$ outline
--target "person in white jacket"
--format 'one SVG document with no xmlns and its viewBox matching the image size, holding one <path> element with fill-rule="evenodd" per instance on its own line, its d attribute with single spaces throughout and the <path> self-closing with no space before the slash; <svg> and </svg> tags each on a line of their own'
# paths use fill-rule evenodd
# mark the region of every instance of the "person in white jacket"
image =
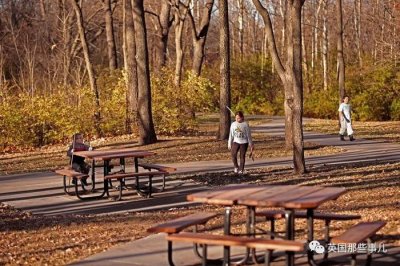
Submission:
<svg viewBox="0 0 400 266">
<path fill-rule="evenodd" d="M 235 121 L 231 124 L 229 137 L 228 144 L 228 149 L 231 150 L 231 155 L 234 166 L 234 172 L 240 174 L 244 174 L 245 159 L 247 150 L 250 145 L 251 152 L 253 152 L 254 146 L 252 142 L 251 132 L 248 123 L 244 121 L 244 116 L 242 110 L 235 113 Z M 238 164 L 237 155 L 240 150 L 240 165 Z"/>
<path fill-rule="evenodd" d="M 340 136 L 340 140 L 344 141 L 344 135 L 347 130 L 347 134 L 349 137 L 350 141 L 354 141 L 355 140 L 353 136 L 354 131 L 353 131 L 352 127 L 351 118 L 351 106 L 349 103 L 349 98 L 348 96 L 344 96 L 342 102 L 339 107 L 338 112 L 339 110 L 340 128 L 339 134 Z"/>
</svg>

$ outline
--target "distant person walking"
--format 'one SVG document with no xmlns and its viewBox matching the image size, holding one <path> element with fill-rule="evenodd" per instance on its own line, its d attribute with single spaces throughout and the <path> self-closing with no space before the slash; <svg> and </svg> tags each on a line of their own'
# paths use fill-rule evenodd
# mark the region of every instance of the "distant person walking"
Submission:
<svg viewBox="0 0 400 266">
<path fill-rule="evenodd" d="M 252 153 L 253 152 L 254 146 L 252 142 L 251 132 L 248 123 L 244 121 L 244 116 L 242 110 L 235 113 L 235 121 L 231 124 L 229 137 L 228 144 L 228 149 L 231 150 L 231 155 L 234 166 L 234 172 L 240 174 L 244 174 L 245 159 L 247 150 L 249 145 Z M 238 165 L 237 155 L 240 150 L 240 165 Z"/>
<path fill-rule="evenodd" d="M 339 111 L 340 127 L 339 136 L 340 134 L 340 140 L 343 141 L 345 140 L 344 136 L 347 129 L 347 134 L 349 137 L 350 141 L 354 141 L 355 140 L 353 136 L 354 131 L 353 131 L 352 127 L 351 118 L 351 106 L 349 103 L 349 98 L 348 96 L 344 96 L 338 110 Z"/>
</svg>

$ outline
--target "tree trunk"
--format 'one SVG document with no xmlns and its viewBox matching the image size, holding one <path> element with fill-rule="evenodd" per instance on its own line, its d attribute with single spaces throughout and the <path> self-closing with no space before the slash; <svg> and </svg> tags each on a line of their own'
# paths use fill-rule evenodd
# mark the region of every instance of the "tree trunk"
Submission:
<svg viewBox="0 0 400 266">
<path fill-rule="evenodd" d="M 111 0 L 103 0 L 103 7 L 105 14 L 106 33 L 107 45 L 108 56 L 109 62 L 109 66 L 110 70 L 114 70 L 117 69 L 117 54 L 115 42 L 113 23 L 113 18 L 111 8 Z"/>
<path fill-rule="evenodd" d="M 323 76 L 323 87 L 326 92 L 328 89 L 328 35 L 327 22 L 328 10 L 327 5 L 328 7 L 328 1 L 324 1 L 324 5 L 323 10 L 324 8 L 323 23 L 323 35 L 322 54 Z"/>
<path fill-rule="evenodd" d="M 228 4 L 227 0 L 219 0 L 219 16 L 220 38 L 219 42 L 221 63 L 220 61 L 220 112 L 219 127 L 217 137 L 220 140 L 228 140 L 231 120 L 230 118 L 231 116 L 229 110 L 225 107 L 230 106 L 231 97 L 230 92 L 230 49 L 229 26 Z"/>
<path fill-rule="evenodd" d="M 94 71 L 93 66 L 90 60 L 90 54 L 88 46 L 86 39 L 85 29 L 83 23 L 83 19 L 81 9 L 77 4 L 76 0 L 70 0 L 71 3 L 76 13 L 78 29 L 80 37 L 83 52 L 88 73 L 90 85 L 94 95 L 94 103 L 95 107 L 94 120 L 94 124 L 97 135 L 102 136 L 102 133 L 100 125 L 101 121 L 100 110 L 100 105 L 99 94 L 97 85 L 96 76 Z"/>
<path fill-rule="evenodd" d="M 295 1 L 291 7 L 292 29 L 293 62 L 293 71 L 292 75 L 293 81 L 293 126 L 293 151 L 294 169 L 294 173 L 301 174 L 306 172 L 304 154 L 303 131 L 302 125 L 303 105 L 303 91 L 302 68 L 302 52 L 301 43 L 302 37 L 301 33 L 302 31 L 301 22 L 302 0 Z"/>
<path fill-rule="evenodd" d="M 192 23 L 193 33 L 193 44 L 194 48 L 193 55 L 192 71 L 196 76 L 200 76 L 205 52 L 204 51 L 207 36 L 211 18 L 211 13 L 214 2 L 214 0 L 206 0 L 203 8 L 201 20 L 200 25 L 197 31 L 196 28 L 193 17 L 189 12 Z"/>
<path fill-rule="evenodd" d="M 144 13 L 143 0 L 133 0 L 132 3 L 135 35 L 136 49 L 137 71 L 138 87 L 138 115 L 139 141 L 140 145 L 155 143 L 157 140 L 152 117 L 151 98 L 151 91 L 150 76 L 148 54 L 147 37 Z"/>
<path fill-rule="evenodd" d="M 184 25 L 185 20 L 188 10 L 188 8 L 182 4 L 181 4 L 179 0 L 175 0 L 177 1 L 176 6 L 174 10 L 174 14 L 175 20 L 174 18 L 175 34 L 175 40 L 176 60 L 175 69 L 174 84 L 176 87 L 180 87 L 181 82 L 182 78 L 183 60 L 183 40 L 182 42 Z"/>
<path fill-rule="evenodd" d="M 267 9 L 263 7 L 259 0 L 253 0 L 254 5 L 263 18 L 265 25 L 266 33 L 268 37 L 268 47 L 276 70 L 284 86 L 285 94 L 285 109 L 286 135 L 287 141 L 292 142 L 294 171 L 297 175 L 306 172 L 304 157 L 304 149 L 302 123 L 303 105 L 303 91 L 302 68 L 302 53 L 301 44 L 302 40 L 301 15 L 301 10 L 304 0 L 287 1 L 286 26 L 286 34 L 287 38 L 286 45 L 286 63 L 284 68 L 277 49 L 271 20 Z"/>
<path fill-rule="evenodd" d="M 171 25 L 170 20 L 170 16 L 171 6 L 166 0 L 162 0 L 161 3 L 161 9 L 159 17 L 160 29 L 160 35 L 157 39 L 156 44 L 156 63 L 157 61 L 156 69 L 160 71 L 161 68 L 166 66 L 167 58 L 167 50 L 168 44 L 169 30 Z"/>
<path fill-rule="evenodd" d="M 126 115 L 125 128 L 127 133 L 130 134 L 133 132 L 133 125 L 136 120 L 137 116 L 137 108 L 138 86 L 137 65 L 135 55 L 136 55 L 135 38 L 135 33 L 132 10 L 131 0 L 124 0 L 124 6 L 123 10 L 124 20 L 123 19 L 124 27 L 124 63 L 126 75 L 126 85 L 127 89 L 126 96 Z"/>
<path fill-rule="evenodd" d="M 343 48 L 343 28 L 342 7 L 342 0 L 337 0 L 337 75 L 338 79 L 339 97 L 339 103 L 345 94 L 345 66 Z"/>
</svg>

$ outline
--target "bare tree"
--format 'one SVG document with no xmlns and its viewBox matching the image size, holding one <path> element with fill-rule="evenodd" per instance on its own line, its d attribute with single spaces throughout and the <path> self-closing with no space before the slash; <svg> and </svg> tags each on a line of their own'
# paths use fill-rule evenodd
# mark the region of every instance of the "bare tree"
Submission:
<svg viewBox="0 0 400 266">
<path fill-rule="evenodd" d="M 138 119 L 139 137 L 139 144 L 148 144 L 155 143 L 157 140 L 153 122 L 151 104 L 151 92 L 150 75 L 148 55 L 147 36 L 145 18 L 144 13 L 143 0 L 133 0 L 132 2 L 133 16 L 135 32 L 136 53 L 137 67 L 138 93 L 138 103 L 137 101 L 138 114 L 137 121 Z"/>
<path fill-rule="evenodd" d="M 162 0 L 161 3 L 161 9 L 159 17 L 160 31 L 159 38 L 157 39 L 156 46 L 157 46 L 156 55 L 157 68 L 161 68 L 165 66 L 166 66 L 167 58 L 168 39 L 169 35 L 169 30 L 172 24 L 172 20 L 170 19 L 171 7 L 170 3 L 166 0 Z"/>
<path fill-rule="evenodd" d="M 293 154 L 294 172 L 300 174 L 306 171 L 304 157 L 303 128 L 302 130 L 303 98 L 302 64 L 301 31 L 301 10 L 305 0 L 293 1 L 287 1 L 286 24 L 286 33 L 287 37 L 286 46 L 286 63 L 283 65 L 277 49 L 272 25 L 269 12 L 258 0 L 252 1 L 263 18 L 266 27 L 266 31 L 268 38 L 268 46 L 275 67 L 285 89 L 285 106 L 286 128 L 286 137 L 291 139 Z"/>
<path fill-rule="evenodd" d="M 327 20 L 328 12 L 328 0 L 324 0 L 323 3 L 323 28 L 322 49 L 322 55 L 323 75 L 323 87 L 326 92 L 328 89 L 328 24 Z"/>
<path fill-rule="evenodd" d="M 194 51 L 193 52 L 193 57 L 192 70 L 195 75 L 200 76 L 204 57 L 205 51 L 204 51 L 209 27 L 211 18 L 211 12 L 214 4 L 214 0 L 206 0 L 203 7 L 201 21 L 198 29 L 196 29 L 196 25 L 193 16 L 191 12 L 189 12 L 189 16 L 192 26 L 192 35 Z"/>
<path fill-rule="evenodd" d="M 219 42 L 220 48 L 220 110 L 219 127 L 217 137 L 220 140 L 224 140 L 228 139 L 229 135 L 230 125 L 230 111 L 225 107 L 230 106 L 231 97 L 230 90 L 230 48 L 229 29 L 229 25 L 228 4 L 227 0 L 219 0 L 219 16 L 220 38 Z"/>
<path fill-rule="evenodd" d="M 339 101 L 342 101 L 341 100 L 345 94 L 345 67 L 343 47 L 343 26 L 342 5 L 342 0 L 337 0 L 337 54 L 337 75 L 338 81 L 339 97 Z"/>
<path fill-rule="evenodd" d="M 185 3 L 180 2 L 180 0 L 176 0 L 173 6 L 174 20 L 175 38 L 175 42 L 176 60 L 175 67 L 174 86 L 179 87 L 182 79 L 183 59 L 184 55 L 183 50 L 183 37 L 184 23 L 189 10 L 189 4 L 191 0 L 189 0 Z"/>
<path fill-rule="evenodd" d="M 110 70 L 114 70 L 118 68 L 117 61 L 117 53 L 114 34 L 113 19 L 111 0 L 102 0 L 104 12 L 105 19 L 106 31 L 107 46 L 109 66 Z"/>
<path fill-rule="evenodd" d="M 123 0 L 123 12 L 124 20 L 123 18 L 124 28 L 124 64 L 126 76 L 126 85 L 127 89 L 126 96 L 126 110 L 125 129 L 128 134 L 133 133 L 133 124 L 137 117 L 137 109 L 138 87 L 137 65 L 135 55 L 136 57 L 136 52 L 135 33 L 132 9 L 131 0 Z"/>
<path fill-rule="evenodd" d="M 84 56 L 87 70 L 89 78 L 90 85 L 94 95 L 94 101 L 95 109 L 94 118 L 94 122 L 96 133 L 100 136 L 102 136 L 102 133 L 100 125 L 101 121 L 100 110 L 100 105 L 99 94 L 96 77 L 90 58 L 90 53 L 87 42 L 86 37 L 85 30 L 82 13 L 81 9 L 76 0 L 70 0 L 70 2 L 73 7 L 74 8 L 77 20 L 77 24 Z"/>
</svg>

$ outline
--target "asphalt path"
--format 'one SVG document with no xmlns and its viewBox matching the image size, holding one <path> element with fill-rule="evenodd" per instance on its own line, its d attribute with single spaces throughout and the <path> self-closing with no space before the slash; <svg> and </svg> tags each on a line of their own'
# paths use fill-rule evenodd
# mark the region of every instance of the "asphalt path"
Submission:
<svg viewBox="0 0 400 266">
<path fill-rule="evenodd" d="M 152 198 L 148 199 L 142 198 L 136 194 L 134 190 L 124 191 L 123 200 L 118 202 L 105 198 L 98 200 L 82 201 L 73 196 L 65 195 L 62 188 L 62 177 L 50 172 L 40 172 L 0 176 L 0 201 L 35 214 L 51 215 L 62 214 L 101 214 L 166 209 L 180 207 L 191 204 L 185 201 L 186 194 L 206 189 L 201 185 L 182 179 L 183 175 L 205 172 L 232 171 L 232 164 L 230 160 L 220 160 L 216 161 L 200 161 L 172 164 L 165 164 L 178 168 L 177 174 L 167 178 L 167 186 L 164 192 L 154 193 Z M 331 165 L 347 163 L 349 164 L 361 162 L 394 162 L 400 160 L 400 144 L 358 139 L 353 142 L 339 140 L 338 136 L 311 132 L 304 132 L 305 142 L 311 142 L 323 145 L 334 146 L 344 148 L 345 152 L 328 155 L 306 157 L 306 166 Z M 253 161 L 247 160 L 246 169 L 265 167 L 292 167 L 292 157 L 281 157 L 280 158 L 262 159 Z M 264 132 L 271 135 L 278 136 L 284 136 L 284 120 L 280 118 L 272 118 L 270 122 L 254 127 L 252 132 Z M 155 187 L 160 185 L 158 180 Z M 102 186 L 98 183 L 97 187 Z"/>
</svg>

